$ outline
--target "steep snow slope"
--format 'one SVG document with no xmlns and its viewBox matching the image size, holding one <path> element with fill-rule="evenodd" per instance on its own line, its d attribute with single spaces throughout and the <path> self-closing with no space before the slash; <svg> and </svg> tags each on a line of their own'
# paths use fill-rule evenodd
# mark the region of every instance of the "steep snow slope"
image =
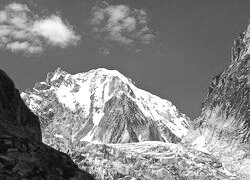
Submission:
<svg viewBox="0 0 250 180">
<path fill-rule="evenodd" d="M 54 73 L 49 73 L 45 82 L 37 83 L 33 89 L 23 92 L 21 96 L 32 111 L 40 117 L 44 136 L 44 141 L 50 143 L 56 139 L 64 141 L 66 139 L 71 142 L 78 141 L 91 141 L 107 143 L 120 143 L 144 141 L 154 141 L 179 142 L 182 137 L 186 135 L 189 127 L 188 123 L 189 118 L 183 114 L 170 102 L 138 88 L 131 81 L 116 70 L 109 70 L 101 68 L 84 73 L 80 73 L 72 75 L 58 68 Z"/>
</svg>

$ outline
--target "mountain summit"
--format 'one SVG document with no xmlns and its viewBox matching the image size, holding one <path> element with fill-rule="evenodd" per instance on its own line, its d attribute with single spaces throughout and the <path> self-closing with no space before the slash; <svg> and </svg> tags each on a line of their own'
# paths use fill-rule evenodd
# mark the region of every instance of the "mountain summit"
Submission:
<svg viewBox="0 0 250 180">
<path fill-rule="evenodd" d="M 35 87 L 31 90 L 26 90 L 21 96 L 32 111 L 40 117 L 41 124 L 45 140 L 54 139 L 68 139 L 71 143 L 75 141 L 85 141 L 107 143 L 121 143 L 145 141 L 158 141 L 171 142 L 175 143 L 180 142 L 181 138 L 186 135 L 189 128 L 189 118 L 183 114 L 170 102 L 138 88 L 134 85 L 132 81 L 124 76 L 116 70 L 109 70 L 101 68 L 84 73 L 80 73 L 72 75 L 58 68 L 54 73 L 49 73 L 45 82 L 36 83 Z"/>
</svg>

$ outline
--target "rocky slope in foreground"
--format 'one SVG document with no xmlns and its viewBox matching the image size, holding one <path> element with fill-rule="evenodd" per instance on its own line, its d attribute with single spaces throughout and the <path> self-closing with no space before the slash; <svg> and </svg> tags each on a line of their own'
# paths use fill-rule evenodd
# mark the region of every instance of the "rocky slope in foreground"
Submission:
<svg viewBox="0 0 250 180">
<path fill-rule="evenodd" d="M 45 82 L 37 83 L 32 90 L 28 90 L 21 94 L 22 98 L 34 113 L 39 116 L 42 125 L 43 141 L 48 144 L 54 144 L 55 141 L 61 149 L 68 148 L 77 141 L 82 141 L 108 143 L 122 143 L 146 141 L 158 141 L 171 142 L 175 143 L 180 142 L 181 138 L 186 135 L 189 127 L 188 122 L 190 119 L 183 114 L 170 102 L 160 98 L 136 87 L 131 80 L 125 77 L 117 71 L 100 68 L 89 72 L 72 75 L 58 68 L 54 73 L 49 73 Z"/>
<path fill-rule="evenodd" d="M 186 137 L 188 137 L 185 141 L 189 142 L 191 146 L 199 150 L 211 153 L 219 157 L 228 168 L 244 176 L 248 179 L 250 179 L 250 101 L 249 103 L 250 95 L 250 24 L 248 30 L 240 35 L 234 42 L 234 45 L 232 49 L 232 61 L 230 66 L 220 74 L 214 78 L 209 88 L 208 94 L 203 104 L 201 116 L 196 119 L 194 130 Z"/>
<path fill-rule="evenodd" d="M 27 108 L 10 78 L 0 69 L 0 180 L 11 179 L 11 180 L 30 179 L 46 179 L 50 180 L 61 179 L 69 179 L 76 180 L 81 179 L 92 180 L 95 179 L 87 173 L 78 169 L 78 168 L 69 157 L 69 156 L 54 149 L 42 143 L 42 135 L 38 118 Z"/>
</svg>

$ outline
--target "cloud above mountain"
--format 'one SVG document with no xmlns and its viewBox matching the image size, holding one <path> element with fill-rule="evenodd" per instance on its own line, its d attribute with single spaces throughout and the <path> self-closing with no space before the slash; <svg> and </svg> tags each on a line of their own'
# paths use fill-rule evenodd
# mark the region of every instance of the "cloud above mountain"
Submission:
<svg viewBox="0 0 250 180">
<path fill-rule="evenodd" d="M 96 5 L 92 10 L 92 14 L 91 23 L 93 31 L 98 35 L 108 41 L 116 42 L 123 45 L 129 45 L 135 43 L 150 44 L 155 37 L 148 25 L 148 15 L 146 11 L 142 9 L 133 9 L 126 5 L 120 4 L 122 5 L 110 5 L 104 1 L 103 3 Z"/>
<path fill-rule="evenodd" d="M 32 12 L 28 6 L 24 4 L 14 3 L 10 3 L 12 4 L 6 5 L 4 9 L 0 11 L 0 48 L 9 50 L 13 52 L 22 52 L 28 54 L 41 53 L 45 49 L 49 47 L 56 47 L 65 48 L 71 45 L 76 45 L 79 40 L 80 40 L 80 36 L 75 33 L 72 26 L 61 18 L 60 16 L 53 14 L 47 17 L 41 16 Z"/>
</svg>

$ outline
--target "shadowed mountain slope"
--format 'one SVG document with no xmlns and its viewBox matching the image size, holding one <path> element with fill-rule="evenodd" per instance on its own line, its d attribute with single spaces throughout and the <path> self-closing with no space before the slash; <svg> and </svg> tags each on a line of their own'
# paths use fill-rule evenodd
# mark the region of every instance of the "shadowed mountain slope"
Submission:
<svg viewBox="0 0 250 180">
<path fill-rule="evenodd" d="M 80 170 L 67 155 L 52 148 L 42 143 L 42 137 L 39 120 L 26 106 L 20 96 L 12 81 L 7 75 L 7 74 L 0 69 L 0 180 L 11 179 L 15 180 L 26 179 L 47 179 L 51 180 L 60 179 L 69 179 L 76 180 L 80 179 L 93 180 L 94 178 L 86 172 Z"/>
</svg>

